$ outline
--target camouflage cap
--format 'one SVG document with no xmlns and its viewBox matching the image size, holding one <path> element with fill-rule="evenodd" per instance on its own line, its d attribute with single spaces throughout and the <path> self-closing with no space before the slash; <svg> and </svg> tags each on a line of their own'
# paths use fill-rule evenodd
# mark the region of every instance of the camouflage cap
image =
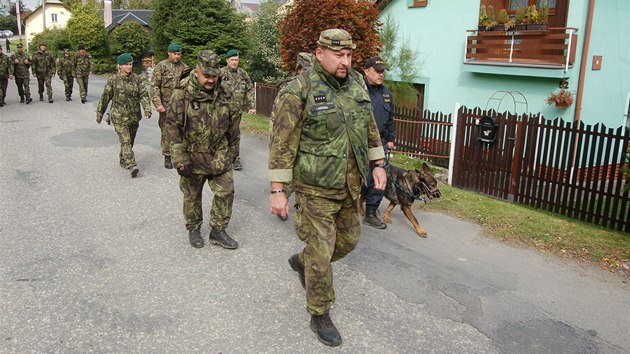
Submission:
<svg viewBox="0 0 630 354">
<path fill-rule="evenodd" d="M 220 73 L 220 69 L 219 65 L 220 61 L 220 57 L 212 50 L 201 50 L 198 55 L 197 60 L 197 66 L 204 74 L 209 75 L 214 75 L 218 76 Z"/>
<path fill-rule="evenodd" d="M 297 68 L 301 67 L 307 70 L 312 66 L 314 59 L 314 55 L 310 53 L 300 52 L 297 56 L 296 62 L 297 64 Z"/>
<path fill-rule="evenodd" d="M 342 29 L 328 29 L 321 32 L 319 39 L 317 42 L 317 45 L 327 47 L 333 50 L 341 50 L 345 48 L 351 49 L 355 49 L 356 45 L 352 41 L 352 36 L 346 31 Z"/>
<path fill-rule="evenodd" d="M 17 46 L 17 48 L 23 48 L 23 44 L 21 43 L 20 42 Z"/>
<path fill-rule="evenodd" d="M 46 44 L 46 42 L 42 41 L 40 41 L 38 45 L 38 47 L 44 46 L 48 46 Z"/>
</svg>

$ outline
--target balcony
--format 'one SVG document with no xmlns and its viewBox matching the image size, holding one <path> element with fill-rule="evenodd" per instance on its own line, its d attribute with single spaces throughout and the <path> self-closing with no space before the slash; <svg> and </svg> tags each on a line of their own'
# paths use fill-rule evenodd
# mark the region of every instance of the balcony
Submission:
<svg viewBox="0 0 630 354">
<path fill-rule="evenodd" d="M 466 71 L 481 73 L 543 77 L 568 77 L 575 61 L 577 42 L 577 28 L 562 28 L 558 27 L 540 31 L 485 31 L 471 30 L 467 31 L 467 38 L 464 64 L 471 64 L 466 67 Z"/>
</svg>

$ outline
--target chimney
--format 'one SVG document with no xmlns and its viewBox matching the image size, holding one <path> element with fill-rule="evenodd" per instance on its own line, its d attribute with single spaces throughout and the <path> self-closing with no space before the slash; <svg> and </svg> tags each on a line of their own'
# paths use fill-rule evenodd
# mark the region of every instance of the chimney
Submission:
<svg viewBox="0 0 630 354">
<path fill-rule="evenodd" d="M 105 27 L 108 27 L 112 22 L 112 1 L 110 0 L 105 0 L 103 1 L 104 5 L 104 9 L 103 11 L 104 21 Z"/>
</svg>

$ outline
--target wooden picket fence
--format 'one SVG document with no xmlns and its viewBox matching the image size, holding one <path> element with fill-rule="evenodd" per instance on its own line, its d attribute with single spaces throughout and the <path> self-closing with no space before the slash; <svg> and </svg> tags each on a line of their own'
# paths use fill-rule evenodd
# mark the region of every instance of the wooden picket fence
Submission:
<svg viewBox="0 0 630 354">
<path fill-rule="evenodd" d="M 613 229 L 630 232 L 630 212 L 629 191 L 623 189 L 629 178 L 621 171 L 625 163 L 625 156 L 630 150 L 630 132 L 622 127 L 616 129 L 608 128 L 601 124 L 591 125 L 564 121 L 560 119 L 548 120 L 541 116 L 531 115 L 518 116 L 509 114 L 462 107 L 458 112 L 452 185 L 473 190 Z M 485 115 L 494 116 L 499 123 L 495 142 L 491 144 L 480 142 L 478 121 Z"/>
</svg>

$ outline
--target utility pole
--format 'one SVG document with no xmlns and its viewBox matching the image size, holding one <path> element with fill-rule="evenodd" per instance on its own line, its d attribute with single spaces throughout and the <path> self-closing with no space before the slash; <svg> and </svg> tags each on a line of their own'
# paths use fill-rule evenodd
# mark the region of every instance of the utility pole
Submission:
<svg viewBox="0 0 630 354">
<path fill-rule="evenodd" d="M 46 28 L 46 13 L 45 6 L 46 0 L 42 0 L 42 10 L 43 16 L 42 14 L 43 20 L 43 30 L 47 29 Z"/>
<path fill-rule="evenodd" d="M 18 33 L 18 35 L 20 39 L 21 42 L 22 38 L 21 39 L 22 34 L 20 8 L 20 2 L 21 1 L 17 0 L 15 4 L 16 6 L 16 18 Z"/>
</svg>

